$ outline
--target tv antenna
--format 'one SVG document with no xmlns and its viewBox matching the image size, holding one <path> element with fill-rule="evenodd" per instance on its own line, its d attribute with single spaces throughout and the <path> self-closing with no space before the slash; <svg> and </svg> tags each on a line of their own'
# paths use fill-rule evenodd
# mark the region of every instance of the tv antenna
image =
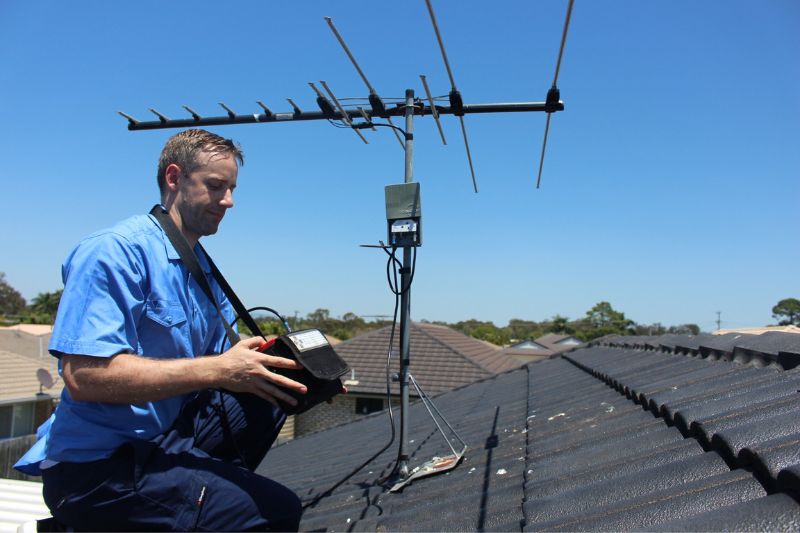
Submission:
<svg viewBox="0 0 800 533">
<path fill-rule="evenodd" d="M 459 120 L 474 192 L 479 192 L 464 117 L 469 114 L 533 112 L 545 112 L 547 116 L 535 188 L 540 188 L 544 160 L 552 114 L 565 109 L 557 86 L 574 0 L 569 0 L 552 84 L 544 102 L 523 102 L 466 104 L 455 82 L 431 0 L 425 1 L 451 86 L 446 105 L 432 95 L 425 76 L 419 75 L 426 95 L 424 100 L 416 97 L 414 89 L 406 89 L 404 99 L 383 99 L 369 81 L 330 17 L 325 20 L 369 91 L 365 106 L 342 103 L 325 81 L 319 80 L 322 91 L 314 82 L 308 82 L 316 97 L 317 111 L 304 111 L 292 98 L 286 98 L 293 111 L 276 113 L 260 100 L 255 101 L 261 111 L 249 114 L 238 114 L 223 102 L 218 102 L 225 115 L 206 117 L 184 104 L 183 109 L 189 113 L 189 118 L 172 119 L 152 108 L 148 109 L 158 120 L 141 121 L 126 113 L 118 113 L 128 121 L 128 129 L 134 131 L 207 126 L 324 120 L 353 131 L 365 144 L 369 142 L 360 130 L 386 127 L 391 128 L 404 151 L 405 170 L 403 184 L 387 186 L 386 199 L 389 244 L 376 246 L 389 253 L 392 249 L 390 259 L 401 264 L 399 291 L 394 293 L 400 297 L 400 375 L 401 415 L 399 452 L 394 471 L 399 475 L 393 491 L 416 479 L 455 468 L 467 447 L 438 411 L 410 373 L 410 289 L 413 278 L 412 255 L 421 244 L 421 213 L 419 183 L 413 181 L 414 118 L 429 115 L 435 120 L 442 142 L 447 144 L 440 120 L 443 115 L 455 115 Z M 434 421 L 453 452 L 453 456 L 435 457 L 412 472 L 409 467 L 408 439 L 409 383 L 415 387 Z M 443 422 L 463 445 L 460 452 L 453 447 L 452 441 L 443 431 L 432 410 L 436 410 Z M 402 117 L 405 121 L 405 128 L 396 127 L 392 119 Z M 402 263 L 393 256 L 398 248 L 403 248 Z"/>
</svg>

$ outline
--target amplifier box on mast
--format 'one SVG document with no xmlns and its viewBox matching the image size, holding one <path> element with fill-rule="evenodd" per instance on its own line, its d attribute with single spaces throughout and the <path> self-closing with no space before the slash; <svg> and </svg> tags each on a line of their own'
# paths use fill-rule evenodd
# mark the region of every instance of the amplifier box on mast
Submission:
<svg viewBox="0 0 800 533">
<path fill-rule="evenodd" d="M 421 211 L 420 184 L 416 182 L 391 185 L 385 186 L 385 196 L 388 236 L 390 246 L 398 247 L 411 246 L 420 246 L 422 242 L 421 235 Z"/>
</svg>

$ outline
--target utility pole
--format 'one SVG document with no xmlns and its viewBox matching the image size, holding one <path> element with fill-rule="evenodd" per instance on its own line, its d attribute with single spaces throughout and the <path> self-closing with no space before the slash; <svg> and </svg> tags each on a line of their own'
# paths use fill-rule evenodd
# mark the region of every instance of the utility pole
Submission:
<svg viewBox="0 0 800 533">
<path fill-rule="evenodd" d="M 717 311 L 717 318 L 716 322 L 717 326 L 717 330 L 718 332 L 721 328 L 721 311 Z"/>
</svg>

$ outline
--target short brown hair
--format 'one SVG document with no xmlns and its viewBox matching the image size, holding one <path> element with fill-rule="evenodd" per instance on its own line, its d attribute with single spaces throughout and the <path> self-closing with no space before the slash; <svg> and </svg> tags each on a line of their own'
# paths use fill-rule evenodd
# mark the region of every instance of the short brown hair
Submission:
<svg viewBox="0 0 800 533">
<path fill-rule="evenodd" d="M 235 157 L 240 165 L 244 165 L 244 155 L 239 145 L 233 140 L 224 138 L 202 129 L 191 129 L 180 132 L 168 139 L 160 155 L 157 176 L 158 187 L 163 197 L 166 187 L 165 176 L 166 168 L 171 164 L 177 164 L 184 173 L 188 174 L 197 169 L 200 165 L 197 157 L 200 152 L 208 152 L 216 154 L 225 154 Z"/>
</svg>

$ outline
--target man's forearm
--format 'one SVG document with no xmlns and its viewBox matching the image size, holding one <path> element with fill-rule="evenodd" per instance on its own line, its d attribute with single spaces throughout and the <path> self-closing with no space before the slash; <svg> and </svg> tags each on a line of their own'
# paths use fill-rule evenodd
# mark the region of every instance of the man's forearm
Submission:
<svg viewBox="0 0 800 533">
<path fill-rule="evenodd" d="M 66 355 L 62 357 L 64 379 L 73 400 L 114 403 L 126 403 L 133 404 L 159 400 L 219 385 L 222 362 L 216 357 L 180 358 L 176 359 L 157 359 L 128 354 L 120 354 L 110 358 L 93 357 L 78 355 Z"/>
<path fill-rule="evenodd" d="M 254 394 L 276 405 L 281 401 L 294 405 L 297 401 L 284 390 L 289 389 L 304 395 L 307 391 L 306 386 L 271 370 L 280 368 L 289 369 L 302 369 L 301 365 L 293 360 L 261 353 L 256 350 L 263 341 L 258 337 L 241 341 L 219 356 L 204 356 L 192 358 L 178 358 L 158 359 L 128 354 L 120 354 L 110 358 L 81 355 L 62 355 L 62 376 L 73 400 L 84 401 L 133 404 L 159 400 L 207 388 L 224 388 L 231 391 Z"/>
</svg>

